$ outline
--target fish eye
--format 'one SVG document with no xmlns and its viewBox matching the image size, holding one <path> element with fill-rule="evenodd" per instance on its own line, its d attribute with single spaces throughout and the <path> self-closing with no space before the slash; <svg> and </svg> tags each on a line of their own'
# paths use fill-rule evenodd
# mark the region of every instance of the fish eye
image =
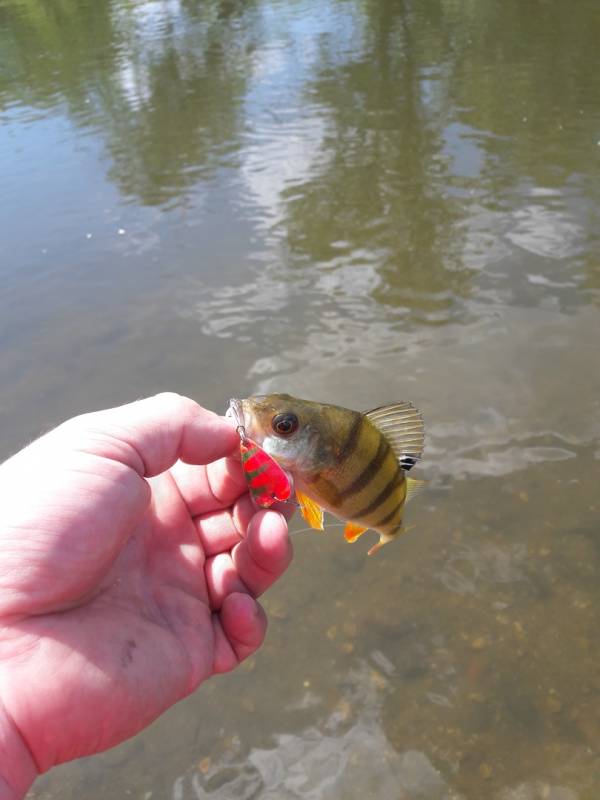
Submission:
<svg viewBox="0 0 600 800">
<path fill-rule="evenodd" d="M 272 427 L 275 432 L 283 436 L 288 436 L 294 433 L 298 428 L 298 418 L 295 414 L 288 412 L 279 414 L 272 419 Z"/>
</svg>

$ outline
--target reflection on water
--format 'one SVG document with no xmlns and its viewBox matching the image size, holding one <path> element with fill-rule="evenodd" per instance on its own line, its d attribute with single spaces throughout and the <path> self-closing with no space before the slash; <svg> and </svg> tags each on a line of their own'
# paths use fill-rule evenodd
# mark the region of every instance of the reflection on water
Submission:
<svg viewBox="0 0 600 800">
<path fill-rule="evenodd" d="M 254 749 L 241 757 L 223 758 L 215 767 L 208 758 L 193 774 L 179 778 L 173 789 L 173 798 L 195 797 L 222 800 L 258 797 L 284 800 L 293 800 L 300 797 L 327 800 L 343 797 L 426 797 L 432 800 L 449 800 L 452 796 L 439 773 L 424 753 L 412 750 L 400 753 L 391 748 L 380 722 L 385 693 L 395 670 L 382 653 L 376 651 L 371 658 L 376 665 L 383 660 L 390 679 L 375 666 L 360 664 L 348 674 L 344 695 L 318 727 L 306 728 L 299 734 L 277 734 L 274 747 L 267 749 Z M 307 689 L 300 704 L 303 709 L 318 704 L 320 700 Z"/>
<path fill-rule="evenodd" d="M 417 530 L 371 560 L 363 542 L 349 548 L 334 525 L 327 536 L 295 533 L 296 560 L 288 576 L 264 598 L 272 626 L 264 649 L 237 673 L 209 683 L 136 739 L 101 757 L 64 766 L 39 781 L 32 794 L 41 798 L 128 795 L 143 798 L 400 798 L 408 800 L 595 800 L 600 792 L 600 654 L 597 633 L 599 571 L 597 478 L 600 455 L 600 377 L 598 347 L 600 165 L 597 52 L 600 18 L 596 2 L 562 3 L 347 0 L 160 1 L 0 0 L 1 287 L 0 450 L 3 455 L 70 414 L 170 387 L 220 409 L 230 396 L 275 389 L 364 409 L 395 399 L 412 399 L 424 412 L 428 442 L 422 472 L 431 485 L 408 512 Z"/>
</svg>

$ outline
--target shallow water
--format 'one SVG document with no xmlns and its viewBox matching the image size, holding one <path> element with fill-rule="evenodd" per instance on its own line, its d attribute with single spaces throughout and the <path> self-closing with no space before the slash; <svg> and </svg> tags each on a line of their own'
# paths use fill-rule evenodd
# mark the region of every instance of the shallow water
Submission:
<svg viewBox="0 0 600 800">
<path fill-rule="evenodd" d="M 0 453 L 4 456 L 66 416 L 172 388 L 222 411 L 229 396 L 278 390 L 361 409 L 408 398 L 423 410 L 428 446 L 419 476 L 431 481 L 407 514 L 414 531 L 370 560 L 364 539 L 349 547 L 335 526 L 323 537 L 294 528 L 295 564 L 263 600 L 272 620 L 265 647 L 236 673 L 212 681 L 135 739 L 102 756 L 63 766 L 41 779 L 30 795 L 40 798 L 106 797 L 313 800 L 395 798 L 402 800 L 591 800 L 600 796 L 600 690 L 598 488 L 600 461 L 600 125 L 598 51 L 600 12 L 597 3 L 378 0 L 166 2 L 0 0 L 0 298 Z"/>
</svg>

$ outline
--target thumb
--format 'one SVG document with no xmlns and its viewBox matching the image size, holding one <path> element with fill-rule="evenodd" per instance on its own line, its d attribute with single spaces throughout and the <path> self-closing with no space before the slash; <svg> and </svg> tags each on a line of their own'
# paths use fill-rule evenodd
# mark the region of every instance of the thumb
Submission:
<svg viewBox="0 0 600 800">
<path fill-rule="evenodd" d="M 214 413 L 205 409 L 189 398 L 174 393 L 167 392 L 112 409 L 85 414 L 70 420 L 61 427 L 65 433 L 70 429 L 81 436 L 80 445 L 96 454 L 122 463 L 136 470 L 141 477 L 152 477 L 170 468 L 178 459 L 191 464 L 206 464 L 230 454 L 239 443 L 239 438 L 232 425 Z"/>
</svg>

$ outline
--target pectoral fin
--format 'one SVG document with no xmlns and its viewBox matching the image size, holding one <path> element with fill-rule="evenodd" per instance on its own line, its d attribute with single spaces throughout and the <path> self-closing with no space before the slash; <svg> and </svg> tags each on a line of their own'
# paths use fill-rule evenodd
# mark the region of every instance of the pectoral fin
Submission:
<svg viewBox="0 0 600 800">
<path fill-rule="evenodd" d="M 364 527 L 352 522 L 348 522 L 345 527 L 344 536 L 347 542 L 352 543 L 356 541 L 368 528 Z"/>
<path fill-rule="evenodd" d="M 300 506 L 300 510 L 303 517 L 309 526 L 316 530 L 324 530 L 323 519 L 323 511 L 317 503 L 300 491 L 296 489 L 296 494 L 297 500 Z"/>
</svg>

